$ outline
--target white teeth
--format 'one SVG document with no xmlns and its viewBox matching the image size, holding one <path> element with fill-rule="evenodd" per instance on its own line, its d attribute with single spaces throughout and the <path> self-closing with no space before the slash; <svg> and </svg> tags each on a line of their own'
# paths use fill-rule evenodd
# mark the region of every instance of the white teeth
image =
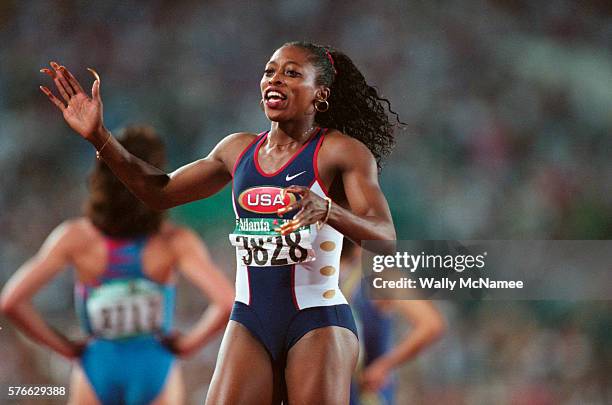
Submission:
<svg viewBox="0 0 612 405">
<path fill-rule="evenodd" d="M 269 91 L 267 94 L 267 98 L 277 98 L 281 99 L 285 97 L 280 93 L 276 91 Z"/>
</svg>

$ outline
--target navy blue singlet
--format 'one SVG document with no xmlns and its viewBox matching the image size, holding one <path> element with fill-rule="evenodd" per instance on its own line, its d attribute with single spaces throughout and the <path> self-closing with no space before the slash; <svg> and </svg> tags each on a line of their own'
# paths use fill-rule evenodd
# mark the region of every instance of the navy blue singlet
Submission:
<svg viewBox="0 0 612 405">
<path fill-rule="evenodd" d="M 326 195 L 325 187 L 318 177 L 317 156 L 325 135 L 326 129 L 317 129 L 308 141 L 283 166 L 273 173 L 264 173 L 258 162 L 258 153 L 267 138 L 267 132 L 261 134 L 243 151 L 234 167 L 232 197 L 237 222 L 235 231 L 229 238 L 237 249 L 236 301 L 230 318 L 244 325 L 259 340 L 269 353 L 275 365 L 282 365 L 290 348 L 304 335 L 311 330 L 327 326 L 341 326 L 357 333 L 352 313 L 338 286 L 338 272 L 343 235 L 327 224 L 320 229 L 313 225 L 285 237 L 273 231 L 284 221 L 293 218 L 296 212 L 288 213 L 281 218 L 277 216 L 276 210 L 295 200 L 293 194 L 282 198 L 281 190 L 291 185 L 305 186 L 321 196 Z"/>
</svg>

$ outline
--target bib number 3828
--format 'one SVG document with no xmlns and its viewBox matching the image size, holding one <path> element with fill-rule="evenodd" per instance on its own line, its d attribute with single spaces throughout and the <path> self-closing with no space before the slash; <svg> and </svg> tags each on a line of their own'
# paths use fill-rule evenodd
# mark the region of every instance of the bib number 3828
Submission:
<svg viewBox="0 0 612 405">
<path fill-rule="evenodd" d="M 303 243 L 301 233 L 296 232 L 285 235 L 266 236 L 246 235 L 232 235 L 242 261 L 247 266 L 281 266 L 299 263 L 311 260 L 312 255 L 310 254 L 309 249 L 300 244 Z"/>
</svg>

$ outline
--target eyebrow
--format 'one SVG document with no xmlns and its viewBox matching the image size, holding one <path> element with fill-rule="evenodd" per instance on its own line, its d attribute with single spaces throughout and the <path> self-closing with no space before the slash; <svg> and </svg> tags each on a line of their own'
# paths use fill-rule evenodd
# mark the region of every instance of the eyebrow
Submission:
<svg viewBox="0 0 612 405">
<path fill-rule="evenodd" d="M 302 66 L 301 64 L 292 60 L 288 60 L 285 64 L 294 64 L 300 67 Z M 269 61 L 268 60 L 267 65 L 272 64 L 277 64 L 277 62 L 273 61 Z"/>
</svg>

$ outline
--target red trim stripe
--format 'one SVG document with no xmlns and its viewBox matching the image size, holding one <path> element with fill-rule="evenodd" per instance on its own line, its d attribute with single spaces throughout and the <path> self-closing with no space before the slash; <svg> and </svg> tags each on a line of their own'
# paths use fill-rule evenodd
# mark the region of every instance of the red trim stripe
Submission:
<svg viewBox="0 0 612 405">
<path fill-rule="evenodd" d="M 232 180 L 231 184 L 232 190 L 232 203 L 234 211 L 236 216 L 238 216 L 238 213 L 235 205 L 234 190 L 234 181 L 233 181 L 235 174 L 235 172 L 237 168 L 245 153 L 250 149 L 253 144 L 257 142 L 260 137 L 261 137 L 268 132 L 262 132 L 240 153 L 234 165 L 232 172 Z"/>
<path fill-rule="evenodd" d="M 239 155 L 234 165 L 232 172 L 232 180 L 234 177 L 234 175 L 237 167 L 244 155 L 251 147 L 254 143 L 255 143 L 266 134 L 267 134 L 267 131 L 261 133 L 253 139 L 253 141 L 249 143 L 249 144 Z"/>
<path fill-rule="evenodd" d="M 258 144 L 254 152 L 253 158 L 256 168 L 261 175 L 265 177 L 273 177 L 277 175 L 283 171 L 292 161 L 296 159 L 299 154 L 304 150 L 317 135 L 321 129 L 319 129 L 313 133 L 306 143 L 303 144 L 298 151 L 296 151 L 292 157 L 278 169 L 272 173 L 266 173 L 260 166 L 258 160 L 258 156 L 259 150 L 265 138 L 265 135 Z"/>
<path fill-rule="evenodd" d="M 329 197 L 329 193 L 324 183 L 321 179 L 319 174 L 318 165 L 318 154 L 324 139 L 325 135 L 329 129 L 325 127 L 324 131 L 319 140 L 316 147 L 313 158 L 313 163 L 315 178 L 318 182 L 325 195 Z"/>
</svg>

